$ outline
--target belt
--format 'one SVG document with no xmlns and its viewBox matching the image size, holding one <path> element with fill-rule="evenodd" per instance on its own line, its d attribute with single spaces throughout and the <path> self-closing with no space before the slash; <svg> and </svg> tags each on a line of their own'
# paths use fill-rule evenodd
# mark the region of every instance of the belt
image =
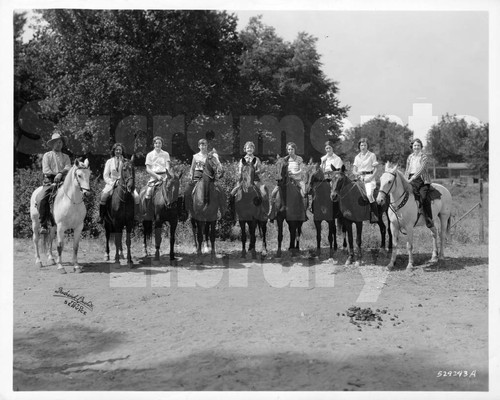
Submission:
<svg viewBox="0 0 500 400">
<path fill-rule="evenodd" d="M 166 172 L 155 172 L 157 173 L 155 174 L 162 175 L 166 174 Z"/>
<path fill-rule="evenodd" d="M 371 174 L 375 171 L 371 170 L 373 171 L 363 171 L 359 173 L 362 175 L 366 175 Z"/>
</svg>

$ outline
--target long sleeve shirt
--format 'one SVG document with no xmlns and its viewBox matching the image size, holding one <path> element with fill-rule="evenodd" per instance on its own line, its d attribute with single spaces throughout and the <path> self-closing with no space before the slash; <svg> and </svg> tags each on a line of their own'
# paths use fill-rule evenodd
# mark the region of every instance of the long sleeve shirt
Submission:
<svg viewBox="0 0 500 400">
<path fill-rule="evenodd" d="M 425 184 L 431 183 L 431 178 L 427 168 L 428 157 L 422 152 L 418 155 L 413 154 L 415 153 L 410 154 L 407 160 L 407 163 L 405 173 L 406 178 L 409 179 L 409 175 L 412 174 L 412 178 L 415 179 L 418 177 L 421 177 Z"/>
<path fill-rule="evenodd" d="M 45 153 L 42 159 L 42 171 L 44 175 L 56 175 L 60 173 L 68 172 L 71 167 L 71 162 L 69 157 L 67 154 L 60 152 L 50 151 Z"/>
</svg>

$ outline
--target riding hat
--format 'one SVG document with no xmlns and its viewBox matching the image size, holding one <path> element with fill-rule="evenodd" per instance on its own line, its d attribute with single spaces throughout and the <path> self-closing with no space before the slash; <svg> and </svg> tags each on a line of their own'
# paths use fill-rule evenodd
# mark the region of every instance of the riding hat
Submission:
<svg viewBox="0 0 500 400">
<path fill-rule="evenodd" d="M 61 140 L 63 141 L 63 145 L 66 145 L 66 137 L 62 136 L 61 134 L 56 132 L 57 133 L 53 133 L 51 139 L 47 141 L 47 145 L 48 147 L 52 147 L 55 141 L 60 139 Z"/>
</svg>

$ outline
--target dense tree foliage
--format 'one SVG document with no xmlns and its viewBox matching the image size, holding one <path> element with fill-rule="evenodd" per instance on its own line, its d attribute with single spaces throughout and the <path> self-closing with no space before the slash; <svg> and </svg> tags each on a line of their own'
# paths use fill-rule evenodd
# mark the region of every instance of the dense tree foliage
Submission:
<svg viewBox="0 0 500 400">
<path fill-rule="evenodd" d="M 488 172 L 488 153 L 489 147 L 488 143 L 489 125 L 485 124 L 478 125 L 469 123 L 463 119 L 451 115 L 445 114 L 439 123 L 433 126 L 429 132 L 427 137 L 428 149 L 440 165 L 445 165 L 450 162 L 466 162 L 473 168 L 480 170 L 482 176 L 487 178 Z"/>
<path fill-rule="evenodd" d="M 386 117 L 380 116 L 370 120 L 365 123 L 350 129 L 345 134 L 345 140 L 339 144 L 339 152 L 345 159 L 352 162 L 359 151 L 357 145 L 360 138 L 367 137 L 369 145 L 369 150 L 375 153 L 379 162 L 383 162 L 390 161 L 394 163 L 398 163 L 401 167 L 405 167 L 407 157 L 411 152 L 410 141 L 413 136 L 413 132 L 407 127 L 391 121 Z"/>
<path fill-rule="evenodd" d="M 329 116 L 331 132 L 338 133 L 338 122 L 346 115 L 347 107 L 341 107 L 336 95 L 337 85 L 324 76 L 316 47 L 316 38 L 301 32 L 291 44 L 277 36 L 272 27 L 265 26 L 258 17 L 251 19 L 247 27 L 239 35 L 235 15 L 222 11 L 128 10 L 94 10 L 58 9 L 40 11 L 45 23 L 40 25 L 32 40 L 16 49 L 16 100 L 19 108 L 34 100 L 42 100 L 29 115 L 36 114 L 35 127 L 29 125 L 24 117 L 23 134 L 37 137 L 44 134 L 46 139 L 54 124 L 81 146 L 80 153 L 88 153 L 109 146 L 107 139 L 115 140 L 113 136 L 120 121 L 129 116 L 140 116 L 132 130 L 144 133 L 151 141 L 155 116 L 169 116 L 174 119 L 166 120 L 170 133 L 183 135 L 190 125 L 205 125 L 210 118 L 224 125 L 223 116 L 230 116 L 235 125 L 223 131 L 223 145 L 232 140 L 233 129 L 238 134 L 238 117 L 248 115 L 262 116 L 270 115 L 279 119 L 287 115 L 295 115 L 302 119 L 307 133 L 314 121 L 321 117 Z M 108 130 L 103 129 L 102 120 L 92 119 L 98 116 L 109 116 Z"/>
</svg>

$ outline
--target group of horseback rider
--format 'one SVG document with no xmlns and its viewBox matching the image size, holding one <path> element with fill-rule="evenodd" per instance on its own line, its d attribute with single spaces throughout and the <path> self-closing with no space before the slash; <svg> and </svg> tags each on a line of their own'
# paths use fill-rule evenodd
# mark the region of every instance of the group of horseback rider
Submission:
<svg viewBox="0 0 500 400">
<path fill-rule="evenodd" d="M 48 222 L 52 219 L 50 205 L 57 188 L 63 181 L 71 166 L 70 157 L 61 151 L 67 139 L 59 133 L 54 133 L 46 145 L 52 150 L 44 154 L 42 161 L 43 187 L 39 205 L 41 228 L 40 233 L 47 233 Z M 422 152 L 423 145 L 421 139 L 414 139 L 411 144 L 413 152 L 408 156 L 405 175 L 413 187 L 415 195 L 420 198 L 427 226 L 433 227 L 431 203 L 427 196 L 431 182 L 427 167 L 427 156 Z M 352 171 L 354 175 L 363 185 L 370 204 L 370 222 L 374 223 L 378 222 L 377 205 L 373 194 L 376 186 L 375 171 L 378 164 L 375 153 L 368 151 L 368 140 L 362 137 L 358 142 L 358 153 L 354 159 Z M 150 177 L 145 195 L 145 209 L 150 207 L 154 187 L 161 181 L 165 181 L 173 175 L 169 153 L 162 149 L 165 140 L 157 135 L 153 140 L 154 149 L 146 155 L 146 171 Z M 106 204 L 121 173 L 121 168 L 124 162 L 125 147 L 120 143 L 115 143 L 111 150 L 111 157 L 106 162 L 103 175 L 105 186 L 100 197 L 100 223 L 102 223 L 106 209 Z M 192 204 L 191 194 L 195 185 L 202 177 L 205 164 L 209 155 L 214 159 L 217 169 L 222 170 L 222 165 L 214 148 L 209 154 L 207 139 L 199 139 L 198 146 L 200 151 L 193 156 L 190 172 L 190 180 L 184 192 L 186 210 L 191 210 Z M 243 163 L 253 163 L 255 170 L 255 185 L 259 196 L 270 199 L 270 207 L 268 218 L 273 221 L 276 217 L 277 211 L 274 202 L 279 189 L 275 187 L 270 196 L 266 187 L 260 180 L 259 175 L 262 171 L 262 162 L 255 154 L 255 144 L 247 141 L 244 146 L 245 155 L 239 161 L 238 174 L 241 174 Z M 290 141 L 286 146 L 287 154 L 285 158 L 287 162 L 288 175 L 300 190 L 301 195 L 304 200 L 304 220 L 306 220 L 307 196 L 305 185 L 305 167 L 302 157 L 296 154 L 297 145 Z M 332 174 L 343 166 L 342 159 L 333 152 L 334 145 L 328 140 L 325 144 L 325 154 L 321 158 L 320 166 L 327 180 L 331 180 Z M 235 197 L 241 185 L 239 181 L 230 193 L 230 211 L 234 219 Z M 136 190 L 133 195 L 137 207 L 139 204 L 139 196 Z"/>
</svg>

